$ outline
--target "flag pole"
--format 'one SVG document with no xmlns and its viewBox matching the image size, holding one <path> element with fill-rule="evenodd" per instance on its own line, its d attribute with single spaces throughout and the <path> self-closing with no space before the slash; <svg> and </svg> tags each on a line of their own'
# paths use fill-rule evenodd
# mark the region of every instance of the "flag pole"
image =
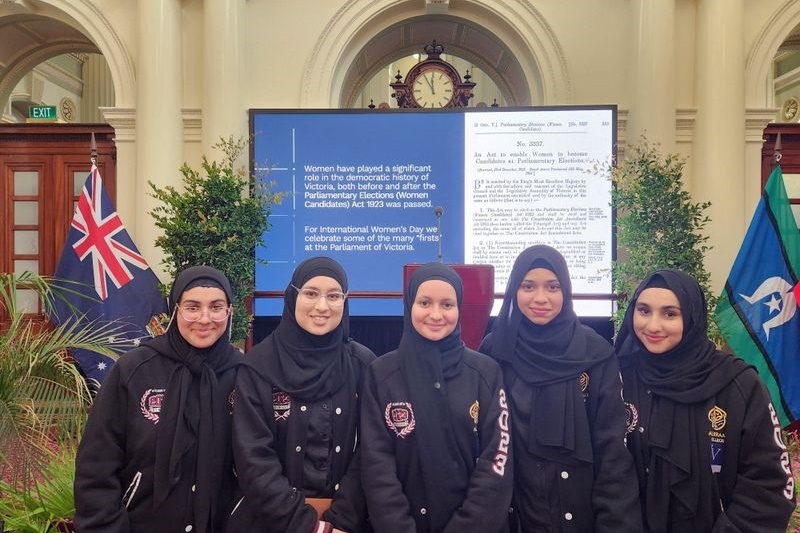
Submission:
<svg viewBox="0 0 800 533">
<path fill-rule="evenodd" d="M 775 165 L 779 165 L 782 156 L 781 152 L 782 148 L 781 143 L 781 134 L 782 133 L 778 132 L 774 148 L 774 161 Z"/>
<path fill-rule="evenodd" d="M 95 136 L 94 132 L 92 132 L 91 135 L 91 154 L 90 159 L 92 163 L 93 166 L 96 166 L 97 162 L 97 148 Z"/>
</svg>

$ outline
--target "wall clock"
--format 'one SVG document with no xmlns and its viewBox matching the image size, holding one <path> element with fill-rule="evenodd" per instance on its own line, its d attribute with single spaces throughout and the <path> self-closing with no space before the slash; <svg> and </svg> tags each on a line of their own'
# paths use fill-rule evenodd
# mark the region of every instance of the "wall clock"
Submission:
<svg viewBox="0 0 800 533">
<path fill-rule="evenodd" d="M 444 50 L 444 46 L 434 41 L 424 47 L 428 58 L 413 66 L 406 75 L 404 80 L 399 71 L 395 77 L 396 81 L 390 85 L 394 92 L 392 96 L 396 99 L 399 108 L 415 108 L 434 109 L 456 107 L 466 107 L 476 84 L 470 81 L 469 72 L 465 73 L 464 80 L 455 67 L 440 57 Z"/>
</svg>

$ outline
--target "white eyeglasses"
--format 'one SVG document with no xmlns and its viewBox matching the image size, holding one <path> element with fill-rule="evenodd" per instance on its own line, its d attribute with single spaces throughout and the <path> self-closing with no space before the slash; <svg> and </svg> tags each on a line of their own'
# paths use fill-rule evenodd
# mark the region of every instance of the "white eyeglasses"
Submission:
<svg viewBox="0 0 800 533">
<path fill-rule="evenodd" d="M 330 307 L 333 307 L 343 306 L 348 294 L 336 291 L 323 294 L 318 290 L 310 288 L 299 288 L 293 285 L 291 285 L 298 293 L 302 299 L 308 303 L 316 303 L 323 296 Z"/>
<path fill-rule="evenodd" d="M 225 306 L 221 304 L 215 304 L 206 309 L 194 304 L 186 304 L 177 306 L 183 319 L 188 322 L 195 322 L 200 320 L 204 314 L 208 314 L 210 320 L 216 322 L 221 322 L 226 321 L 231 311 L 231 306 Z"/>
</svg>

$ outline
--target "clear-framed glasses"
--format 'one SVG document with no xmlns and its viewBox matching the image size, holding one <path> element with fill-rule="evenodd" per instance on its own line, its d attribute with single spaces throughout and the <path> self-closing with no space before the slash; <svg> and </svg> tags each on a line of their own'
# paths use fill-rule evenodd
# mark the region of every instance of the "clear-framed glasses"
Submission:
<svg viewBox="0 0 800 533">
<path fill-rule="evenodd" d="M 348 294 L 336 291 L 323 294 L 318 290 L 310 288 L 299 288 L 293 285 L 291 285 L 298 293 L 301 298 L 308 303 L 315 303 L 322 297 L 324 297 L 329 306 L 334 307 L 343 306 Z"/>
<path fill-rule="evenodd" d="M 214 304 L 205 309 L 197 304 L 183 304 L 178 306 L 179 311 L 183 319 L 188 322 L 195 322 L 200 320 L 204 314 L 208 314 L 210 320 L 216 322 L 223 322 L 227 320 L 231 312 L 231 306 L 227 306 L 222 304 Z"/>
</svg>

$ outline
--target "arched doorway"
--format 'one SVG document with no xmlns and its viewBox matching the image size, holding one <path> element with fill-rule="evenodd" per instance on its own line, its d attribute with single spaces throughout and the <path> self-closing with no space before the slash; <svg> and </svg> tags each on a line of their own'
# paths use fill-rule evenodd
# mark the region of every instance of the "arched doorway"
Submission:
<svg viewBox="0 0 800 533">
<path fill-rule="evenodd" d="M 120 92 L 129 100 L 133 87 L 129 58 L 102 14 L 86 0 L 22 0 L 0 4 L 0 63 L 0 105 L 2 109 L 0 132 L 0 219 L 0 272 L 32 271 L 46 276 L 53 273 L 72 215 L 74 200 L 79 193 L 90 167 L 90 136 L 95 132 L 99 150 L 98 164 L 111 194 L 116 188 L 116 151 L 113 128 L 99 123 L 105 122 L 100 108 L 116 106 Z M 56 107 L 56 124 L 29 124 L 28 110 L 32 104 Z M 95 123 L 90 126 L 64 123 Z"/>
<path fill-rule="evenodd" d="M 409 0 L 383 0 L 366 5 L 361 0 L 349 0 L 328 25 L 317 42 L 302 83 L 302 107 L 362 107 L 358 101 L 361 92 L 377 72 L 393 61 L 419 53 L 424 45 L 434 39 L 445 46 L 445 51 L 465 60 L 482 71 L 500 91 L 502 99 L 512 105 L 569 104 L 572 98 L 570 78 L 562 50 L 552 30 L 529 0 L 521 0 L 488 8 L 484 3 L 468 0 L 449 6 L 448 11 L 420 17 L 420 2 Z"/>
</svg>

